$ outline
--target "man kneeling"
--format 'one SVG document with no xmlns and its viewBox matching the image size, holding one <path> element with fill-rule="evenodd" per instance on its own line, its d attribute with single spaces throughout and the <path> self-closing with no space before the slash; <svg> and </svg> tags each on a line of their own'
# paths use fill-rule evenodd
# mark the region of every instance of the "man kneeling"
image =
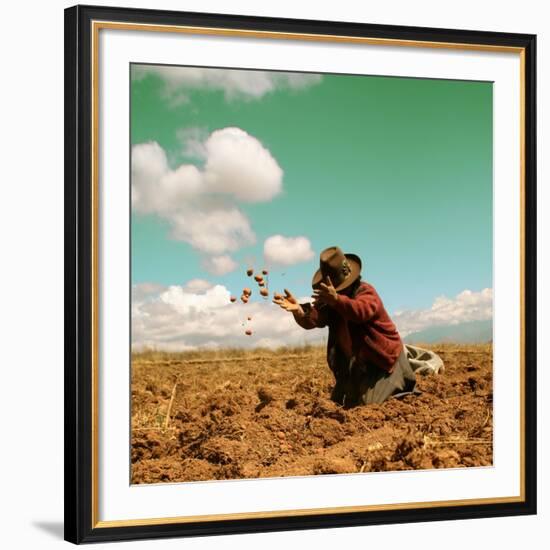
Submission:
<svg viewBox="0 0 550 550">
<path fill-rule="evenodd" d="M 360 404 L 381 403 L 391 396 L 417 392 L 415 375 L 408 360 L 404 346 L 396 327 L 386 311 L 378 294 L 373 286 L 361 280 L 361 259 L 353 254 L 345 254 L 337 247 L 329 247 L 320 254 L 320 267 L 313 276 L 313 303 L 299 304 L 295 297 L 285 288 L 285 295 L 276 297 L 273 302 L 292 314 L 297 323 L 306 330 L 328 326 L 327 362 L 335 377 L 336 382 L 330 398 L 339 404 L 349 407 Z"/>
</svg>

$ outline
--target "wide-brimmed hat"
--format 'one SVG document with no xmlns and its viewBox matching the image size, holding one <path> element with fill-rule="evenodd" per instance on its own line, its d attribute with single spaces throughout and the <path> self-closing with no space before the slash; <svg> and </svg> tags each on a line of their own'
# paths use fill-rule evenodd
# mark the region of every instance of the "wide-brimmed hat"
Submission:
<svg viewBox="0 0 550 550">
<path fill-rule="evenodd" d="M 333 246 L 322 251 L 320 255 L 320 267 L 313 276 L 312 283 L 312 287 L 315 288 L 329 276 L 336 291 L 343 290 L 355 282 L 360 275 L 362 266 L 361 260 L 357 255 L 348 253 L 344 254 L 339 247 Z"/>
</svg>

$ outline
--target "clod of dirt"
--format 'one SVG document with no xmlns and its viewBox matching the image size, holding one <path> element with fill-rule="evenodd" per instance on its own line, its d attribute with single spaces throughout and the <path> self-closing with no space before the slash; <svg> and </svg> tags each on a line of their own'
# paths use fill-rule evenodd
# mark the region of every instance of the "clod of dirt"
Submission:
<svg viewBox="0 0 550 550">
<path fill-rule="evenodd" d="M 252 294 L 252 290 L 249 288 L 244 288 L 242 293 L 243 295 L 248 297 Z"/>
<path fill-rule="evenodd" d="M 268 275 L 268 271 L 267 269 L 263 269 L 262 272 L 263 275 Z"/>
<path fill-rule="evenodd" d="M 247 276 L 252 276 L 253 274 L 253 270 L 252 268 L 248 268 L 246 272 Z"/>
<path fill-rule="evenodd" d="M 249 329 L 248 328 L 245 332 L 246 335 L 250 336 L 252 335 L 252 331 Z"/>
<path fill-rule="evenodd" d="M 433 465 L 437 468 L 451 468 L 459 466 L 461 461 L 460 456 L 456 451 L 452 450 L 445 450 L 439 452 L 432 460 Z"/>
<path fill-rule="evenodd" d="M 290 399 L 285 402 L 285 407 L 288 409 L 294 409 L 298 404 L 297 400 L 293 398 Z"/>
<path fill-rule="evenodd" d="M 271 392 L 267 389 L 262 387 L 257 390 L 257 395 L 261 402 L 255 407 L 255 412 L 259 412 L 267 405 L 273 401 L 273 396 Z"/>
<path fill-rule="evenodd" d="M 269 294 L 268 290 L 265 288 L 261 288 L 260 293 L 262 296 L 267 297 Z"/>
<path fill-rule="evenodd" d="M 405 436 L 397 445 L 394 451 L 392 458 L 393 461 L 403 461 L 407 464 L 409 455 L 419 448 L 422 448 L 424 444 L 422 438 L 419 437 Z"/>
<path fill-rule="evenodd" d="M 231 296 L 230 299 L 230 300 L 232 303 L 236 302 L 237 298 L 235 296 Z"/>
<path fill-rule="evenodd" d="M 279 300 L 283 298 L 283 296 L 279 293 L 275 292 L 273 296 L 275 298 L 273 299 Z"/>
<path fill-rule="evenodd" d="M 259 283 L 263 281 L 263 276 L 259 274 L 256 274 L 254 277 L 255 281 Z"/>
<path fill-rule="evenodd" d="M 222 437 L 213 437 L 208 441 L 207 441 L 202 445 L 200 454 L 199 456 L 212 464 L 222 465 L 226 465 L 240 460 L 242 453 L 242 446 L 240 442 L 232 441 Z"/>
<path fill-rule="evenodd" d="M 247 318 L 248 321 L 251 321 L 252 319 L 251 315 L 250 317 L 249 315 Z"/>
<path fill-rule="evenodd" d="M 262 387 L 257 390 L 257 392 L 258 398 L 263 402 L 269 402 L 273 400 L 273 396 L 271 392 L 267 389 L 263 387 Z"/>
<path fill-rule="evenodd" d="M 346 413 L 342 408 L 332 401 L 323 399 L 325 400 L 318 400 L 314 402 L 310 412 L 310 416 L 318 418 L 331 418 L 343 424 L 346 420 Z"/>
<path fill-rule="evenodd" d="M 337 444 L 345 439 L 346 435 L 339 422 L 336 420 L 329 418 L 320 419 L 318 418 L 312 418 L 309 424 L 309 432 L 319 440 L 322 446 L 327 447 Z"/>
<path fill-rule="evenodd" d="M 242 302 L 246 304 L 247 302 L 248 304 L 249 298 L 247 296 L 243 295 L 240 297 Z"/>
</svg>

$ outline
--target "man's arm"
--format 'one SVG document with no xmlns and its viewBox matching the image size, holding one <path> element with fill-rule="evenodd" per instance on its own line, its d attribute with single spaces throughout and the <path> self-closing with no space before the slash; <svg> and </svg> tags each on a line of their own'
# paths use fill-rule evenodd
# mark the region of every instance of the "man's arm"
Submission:
<svg viewBox="0 0 550 550">
<path fill-rule="evenodd" d="M 325 282 L 321 282 L 318 288 L 314 289 L 313 294 L 316 306 L 325 304 L 335 309 L 345 320 L 357 323 L 365 322 L 371 319 L 377 312 L 381 305 L 380 299 L 374 288 L 370 286 L 360 289 L 353 299 L 344 294 L 338 293 L 332 283 L 328 275 Z"/>
<path fill-rule="evenodd" d="M 318 311 L 317 307 L 313 306 L 309 303 L 299 304 L 297 300 L 288 289 L 284 289 L 284 296 L 277 293 L 274 296 L 273 303 L 277 304 L 283 309 L 293 314 L 293 316 L 297 324 L 306 329 L 319 328 L 325 326 L 327 323 L 327 316 L 325 312 Z"/>
<path fill-rule="evenodd" d="M 339 293 L 338 298 L 333 307 L 342 317 L 351 322 L 360 323 L 368 321 L 373 318 L 379 309 L 381 303 L 377 293 L 373 290 L 368 289 L 363 291 L 352 298 Z"/>
<path fill-rule="evenodd" d="M 299 311 L 293 312 L 294 319 L 300 326 L 306 329 L 321 328 L 327 325 L 327 319 L 326 308 L 318 308 L 311 305 L 311 303 L 301 304 L 301 312 Z"/>
</svg>

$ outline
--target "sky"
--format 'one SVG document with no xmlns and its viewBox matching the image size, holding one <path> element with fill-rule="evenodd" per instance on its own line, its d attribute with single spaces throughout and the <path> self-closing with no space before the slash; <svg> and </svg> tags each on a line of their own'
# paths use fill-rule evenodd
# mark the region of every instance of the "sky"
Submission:
<svg viewBox="0 0 550 550">
<path fill-rule="evenodd" d="M 172 349 L 207 347 L 297 344 L 323 336 L 299 329 L 288 315 L 265 300 L 253 300 L 255 304 L 229 304 L 229 295 L 239 296 L 244 286 L 251 286 L 244 270 L 268 268 L 270 290 L 290 289 L 297 297 L 308 298 L 321 249 L 335 245 L 362 257 L 362 278 L 374 285 L 403 335 L 431 326 L 492 318 L 492 83 L 352 75 L 309 74 L 184 67 L 132 65 L 131 70 L 132 219 L 131 236 L 132 320 L 133 344 Z M 244 336 L 244 327 L 253 329 L 254 338 Z"/>
</svg>

